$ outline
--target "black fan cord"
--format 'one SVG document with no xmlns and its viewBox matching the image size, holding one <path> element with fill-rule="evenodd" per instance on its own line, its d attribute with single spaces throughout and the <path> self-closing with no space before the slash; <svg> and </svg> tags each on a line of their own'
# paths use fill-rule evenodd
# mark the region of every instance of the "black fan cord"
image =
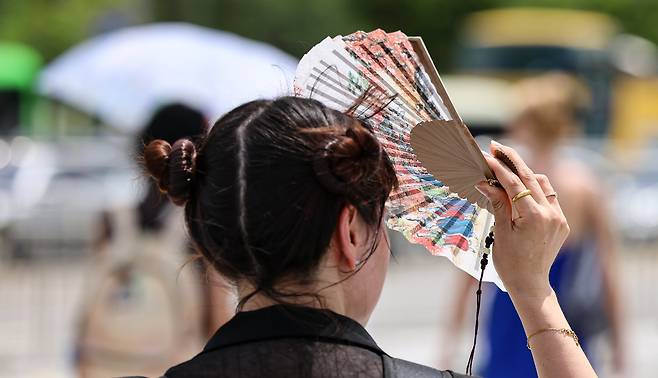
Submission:
<svg viewBox="0 0 658 378">
<path fill-rule="evenodd" d="M 466 375 L 472 375 L 474 357 L 476 348 L 479 325 L 479 318 L 481 305 L 482 283 L 485 269 L 488 263 L 488 255 L 494 243 L 494 234 L 491 230 L 485 240 L 485 246 L 486 250 L 480 261 L 481 272 L 476 293 L 476 316 L 475 323 L 473 344 L 466 369 Z"/>
</svg>

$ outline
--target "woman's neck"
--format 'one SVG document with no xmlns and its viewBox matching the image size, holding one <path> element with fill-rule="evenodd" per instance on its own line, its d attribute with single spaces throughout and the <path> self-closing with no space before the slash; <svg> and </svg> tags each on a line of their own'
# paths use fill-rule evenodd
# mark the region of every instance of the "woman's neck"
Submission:
<svg viewBox="0 0 658 378">
<path fill-rule="evenodd" d="M 332 284 L 323 280 L 315 284 L 298 284 L 290 283 L 277 285 L 276 290 L 281 295 L 275 299 L 261 291 L 252 295 L 241 307 L 240 311 L 252 311 L 279 304 L 287 304 L 329 310 L 342 315 L 348 316 L 350 315 L 345 302 L 345 298 L 339 284 L 330 285 Z M 254 286 L 248 283 L 238 283 L 238 298 L 245 298 L 255 291 Z"/>
</svg>

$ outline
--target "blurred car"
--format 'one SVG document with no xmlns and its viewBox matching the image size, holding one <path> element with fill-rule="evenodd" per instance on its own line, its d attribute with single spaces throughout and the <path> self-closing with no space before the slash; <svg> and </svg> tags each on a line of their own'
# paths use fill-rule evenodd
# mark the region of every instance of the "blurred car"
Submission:
<svg viewBox="0 0 658 378">
<path fill-rule="evenodd" d="M 130 159 L 125 138 L 101 137 L 62 138 L 51 141 L 36 141 L 20 135 L 9 142 L 0 142 L 0 149 L 4 146 L 9 149 L 7 164 L 0 168 L 0 221 L 9 255 L 13 257 L 34 257 L 46 254 L 66 254 L 86 252 L 97 234 L 102 212 L 113 208 L 129 206 L 135 202 L 139 189 L 138 175 Z"/>
<path fill-rule="evenodd" d="M 457 74 L 442 75 L 442 80 L 449 94 L 450 98 L 462 119 L 467 124 L 469 129 L 474 136 L 485 135 L 492 137 L 498 136 L 504 132 L 505 125 L 509 122 L 513 114 L 510 94 L 511 82 L 501 79 L 479 75 Z"/>
<path fill-rule="evenodd" d="M 643 155 L 639 162 L 631 167 L 627 167 L 621 171 L 622 173 L 614 177 L 610 185 L 614 185 L 615 191 L 615 200 L 613 204 L 613 215 L 626 241 L 648 243 L 658 241 L 658 167 L 655 163 L 658 159 L 658 148 L 655 144 L 650 147 L 644 148 L 639 152 Z"/>
<path fill-rule="evenodd" d="M 658 108 L 654 105 L 658 99 L 658 48 L 651 42 L 641 37 L 622 33 L 616 21 L 606 14 L 588 11 L 544 8 L 509 8 L 477 12 L 466 19 L 463 25 L 457 65 L 461 73 L 506 80 L 512 82 L 527 76 L 549 71 L 563 71 L 576 77 L 588 88 L 591 98 L 591 105 L 582 114 L 584 135 L 595 137 L 612 137 L 611 141 L 621 148 L 626 150 L 655 139 L 658 135 Z"/>
</svg>

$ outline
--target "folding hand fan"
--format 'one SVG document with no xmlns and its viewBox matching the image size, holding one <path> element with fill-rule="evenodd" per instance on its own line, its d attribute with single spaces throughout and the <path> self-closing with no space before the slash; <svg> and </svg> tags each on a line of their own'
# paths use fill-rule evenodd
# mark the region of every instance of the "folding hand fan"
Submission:
<svg viewBox="0 0 658 378">
<path fill-rule="evenodd" d="M 299 63 L 295 79 L 295 95 L 317 99 L 332 108 L 343 111 L 350 109 L 371 126 L 394 164 L 400 186 L 392 192 L 386 205 L 389 214 L 388 227 L 400 232 L 410 241 L 422 245 L 433 254 L 449 258 L 456 266 L 477 278 L 481 277 L 480 258 L 486 236 L 493 221 L 488 200 L 475 190 L 474 184 L 494 177 L 469 131 L 463 124 L 448 97 L 437 72 L 421 39 L 417 37 L 408 37 L 401 32 L 387 33 L 380 29 L 369 33 L 357 32 L 347 36 L 328 37 L 308 52 Z M 492 265 L 484 274 L 484 279 L 503 287 Z M 359 99 L 363 100 L 355 110 L 353 106 Z"/>
</svg>

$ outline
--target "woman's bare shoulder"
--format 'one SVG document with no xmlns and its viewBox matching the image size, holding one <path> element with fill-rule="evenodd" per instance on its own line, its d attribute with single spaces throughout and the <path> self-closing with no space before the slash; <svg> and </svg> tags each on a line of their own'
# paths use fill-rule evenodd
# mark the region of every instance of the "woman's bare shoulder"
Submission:
<svg viewBox="0 0 658 378">
<path fill-rule="evenodd" d="M 558 163 L 555 172 L 557 177 L 550 178 L 560 182 L 560 186 L 570 191 L 574 191 L 578 193 L 591 195 L 600 193 L 602 189 L 602 181 L 591 168 L 582 162 L 571 159 L 565 159 Z"/>
</svg>

